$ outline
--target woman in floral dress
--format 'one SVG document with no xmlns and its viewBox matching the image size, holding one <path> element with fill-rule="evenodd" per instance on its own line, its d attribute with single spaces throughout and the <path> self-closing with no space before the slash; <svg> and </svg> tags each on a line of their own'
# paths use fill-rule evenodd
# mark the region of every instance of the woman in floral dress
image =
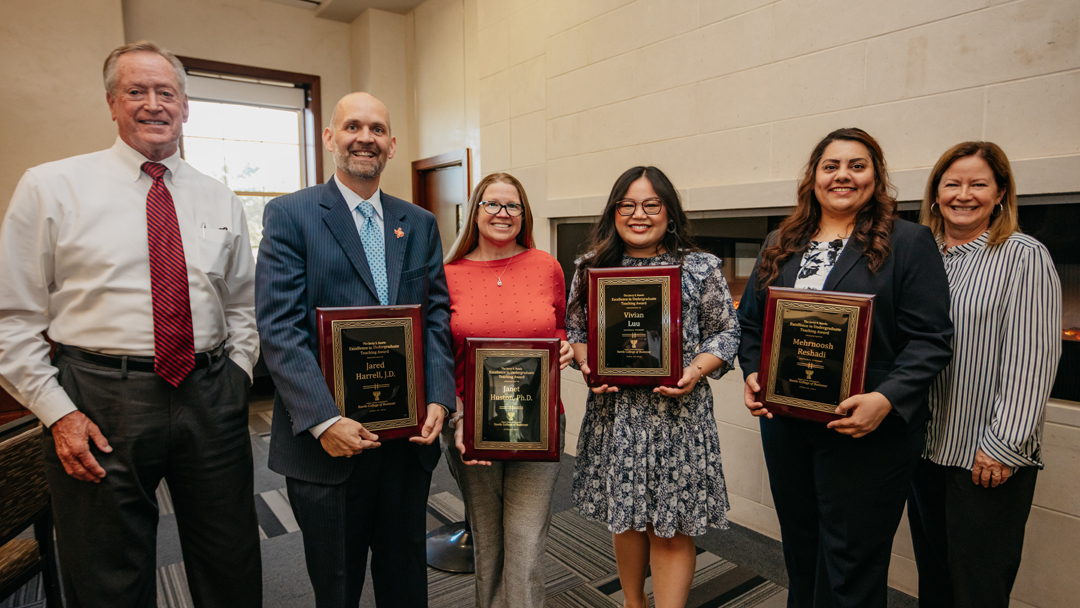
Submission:
<svg viewBox="0 0 1080 608">
<path fill-rule="evenodd" d="M 695 568 L 695 537 L 704 534 L 709 525 L 726 529 L 728 504 L 711 391 L 703 376 L 718 379 L 730 369 L 738 348 L 740 332 L 731 295 L 721 271 L 721 260 L 695 248 L 676 189 L 657 167 L 634 167 L 619 177 L 612 189 L 601 219 L 594 225 L 587 253 L 578 261 L 567 312 L 566 329 L 574 350 L 575 364 L 588 376 L 586 359 L 588 326 L 585 269 L 622 266 L 681 265 L 683 373 L 677 387 L 641 388 L 591 387 L 580 432 L 572 498 L 585 518 L 607 523 L 611 529 L 620 579 L 627 608 L 648 606 L 643 585 L 651 563 L 653 593 L 657 608 L 685 606 Z"/>
</svg>

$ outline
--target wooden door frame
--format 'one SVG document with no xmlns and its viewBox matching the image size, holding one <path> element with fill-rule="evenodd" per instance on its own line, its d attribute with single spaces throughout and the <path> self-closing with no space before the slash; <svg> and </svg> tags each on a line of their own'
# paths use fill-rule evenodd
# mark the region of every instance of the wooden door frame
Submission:
<svg viewBox="0 0 1080 608">
<path fill-rule="evenodd" d="M 464 148 L 424 159 L 412 161 L 412 177 L 413 203 L 427 210 L 432 211 L 430 202 L 425 199 L 420 175 L 424 172 L 445 167 L 460 166 L 464 169 L 465 177 L 465 188 L 462 199 L 467 205 L 472 188 L 471 159 L 471 148 Z"/>
</svg>

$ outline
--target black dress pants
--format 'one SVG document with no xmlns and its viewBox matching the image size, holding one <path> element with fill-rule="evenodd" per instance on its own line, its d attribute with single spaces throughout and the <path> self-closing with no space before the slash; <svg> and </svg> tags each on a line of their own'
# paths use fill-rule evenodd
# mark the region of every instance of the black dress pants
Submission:
<svg viewBox="0 0 1080 608">
<path fill-rule="evenodd" d="M 101 483 L 82 482 L 66 474 L 58 458 L 51 433 L 44 433 L 43 450 L 52 496 L 62 577 L 68 607 L 149 608 L 156 606 L 156 537 L 159 509 L 155 493 L 160 481 L 166 479 L 175 509 L 184 565 L 195 607 L 261 607 L 262 581 L 258 526 L 254 504 L 252 455 L 248 429 L 247 374 L 226 356 L 194 372 L 176 388 L 151 372 L 124 372 L 71 358 L 61 350 L 54 363 L 59 369 L 58 381 L 82 413 L 97 425 L 114 450 L 106 455 L 90 443 L 91 452 L 107 473 Z"/>
<path fill-rule="evenodd" d="M 286 478 L 289 500 L 303 536 L 306 564 L 315 594 L 316 608 L 357 608 L 362 592 L 369 548 L 371 552 L 371 568 L 376 604 L 381 608 L 423 608 L 427 607 L 426 509 L 432 473 L 422 466 L 415 445 L 404 439 L 397 439 L 352 457 L 356 462 L 351 474 L 343 483 L 330 485 L 314 483 L 290 477 Z"/>
<path fill-rule="evenodd" d="M 970 470 L 959 467 L 947 467 L 922 459 L 913 480 L 908 515 L 919 576 L 920 608 L 1008 608 L 1010 595 L 1020 564 L 1026 525 L 1033 499 L 1038 470 L 1034 467 L 1021 467 L 1004 483 L 995 488 L 985 488 L 972 482 Z"/>
<path fill-rule="evenodd" d="M 901 518 L 914 467 L 922 451 L 925 433 L 923 426 L 911 431 L 899 416 L 889 415 L 874 432 L 857 439 L 832 431 L 822 423 L 781 417 L 759 420 L 771 489 L 781 529 L 784 556 L 789 580 L 788 608 L 886 608 L 888 573 L 893 538 Z"/>
</svg>

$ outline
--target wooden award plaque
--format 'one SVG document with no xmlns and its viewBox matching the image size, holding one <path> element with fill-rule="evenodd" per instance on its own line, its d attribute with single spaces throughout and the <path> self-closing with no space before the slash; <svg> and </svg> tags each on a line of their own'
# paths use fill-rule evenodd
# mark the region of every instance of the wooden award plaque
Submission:
<svg viewBox="0 0 1080 608">
<path fill-rule="evenodd" d="M 380 441 L 420 435 L 426 419 L 425 384 L 423 349 L 423 317 L 420 305 L 316 308 L 320 363 L 326 381 L 342 416 L 351 418 L 378 435 Z"/>
<path fill-rule="evenodd" d="M 592 386 L 607 385 L 622 387 L 637 387 L 676 386 L 683 373 L 681 315 L 681 270 L 679 266 L 623 267 L 588 269 L 588 334 L 587 357 L 590 372 L 587 382 Z"/>
<path fill-rule="evenodd" d="M 504 460 L 559 461 L 559 339 L 520 339 L 466 338 L 465 381 L 465 397 L 463 403 L 463 424 L 464 460 Z"/>
<path fill-rule="evenodd" d="M 763 329 L 761 356 L 758 378 L 761 389 L 757 397 L 771 413 L 825 422 L 842 418 L 834 409 L 849 396 L 863 393 L 872 328 L 874 295 L 769 287 Z"/>
</svg>

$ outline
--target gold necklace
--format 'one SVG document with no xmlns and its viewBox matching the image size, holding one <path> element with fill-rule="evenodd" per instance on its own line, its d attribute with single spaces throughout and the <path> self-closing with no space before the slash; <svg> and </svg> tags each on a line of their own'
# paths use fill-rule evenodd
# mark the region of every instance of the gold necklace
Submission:
<svg viewBox="0 0 1080 608">
<path fill-rule="evenodd" d="M 501 287 L 503 284 L 501 278 L 506 272 L 513 261 L 513 259 L 516 255 L 509 256 L 507 264 L 499 275 L 495 275 L 495 274 L 486 260 L 484 261 L 485 265 L 491 274 L 497 278 L 497 286 Z"/>
</svg>

